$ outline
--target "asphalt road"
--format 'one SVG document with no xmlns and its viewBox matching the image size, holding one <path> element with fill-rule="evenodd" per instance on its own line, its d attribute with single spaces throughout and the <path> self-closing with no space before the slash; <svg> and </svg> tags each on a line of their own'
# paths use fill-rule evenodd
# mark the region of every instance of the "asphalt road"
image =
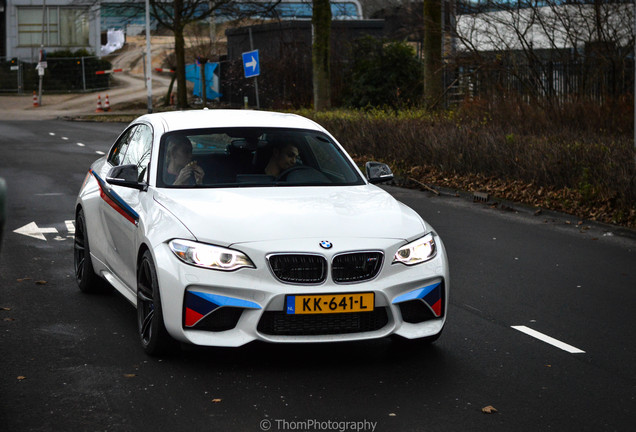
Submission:
<svg viewBox="0 0 636 432">
<path fill-rule="evenodd" d="M 633 431 L 636 408 L 636 325 L 636 239 L 622 236 L 615 228 L 591 225 L 563 216 L 498 210 L 463 199 L 387 187 L 397 198 L 414 208 L 438 230 L 446 245 L 451 265 L 451 292 L 448 323 L 442 338 L 431 347 L 404 347 L 389 340 L 312 346 L 253 344 L 237 349 L 188 347 L 176 356 L 160 359 L 148 358 L 139 347 L 136 334 L 136 315 L 132 306 L 118 294 L 86 295 L 79 292 L 73 279 L 72 234 L 73 203 L 90 163 L 106 150 L 125 125 L 52 121 L 0 121 L 0 177 L 6 178 L 9 194 L 7 205 L 8 218 L 0 258 L 0 431 L 280 431 L 299 430 L 322 431 Z M 497 413 L 482 413 L 487 405 L 495 408 Z"/>
</svg>

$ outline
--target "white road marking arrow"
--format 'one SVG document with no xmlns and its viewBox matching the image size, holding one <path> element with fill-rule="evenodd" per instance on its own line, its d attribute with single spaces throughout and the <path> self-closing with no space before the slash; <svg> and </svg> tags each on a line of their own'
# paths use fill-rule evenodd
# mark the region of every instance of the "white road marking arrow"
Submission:
<svg viewBox="0 0 636 432">
<path fill-rule="evenodd" d="M 57 228 L 39 228 L 35 222 L 32 222 L 22 227 L 14 230 L 15 233 L 42 240 L 47 241 L 43 234 L 50 233 L 58 233 Z"/>
<path fill-rule="evenodd" d="M 257 62 L 254 56 L 251 56 L 251 61 L 245 64 L 247 67 L 251 67 L 253 71 L 254 72 L 256 68 L 257 64 Z"/>
</svg>

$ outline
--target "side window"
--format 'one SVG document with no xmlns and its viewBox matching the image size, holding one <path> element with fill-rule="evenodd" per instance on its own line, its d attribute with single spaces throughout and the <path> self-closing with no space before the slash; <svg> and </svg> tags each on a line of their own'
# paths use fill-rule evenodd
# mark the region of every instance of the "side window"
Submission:
<svg viewBox="0 0 636 432">
<path fill-rule="evenodd" d="M 142 124 L 136 126 L 130 131 L 128 148 L 126 153 L 123 158 L 122 165 L 134 164 L 137 165 L 138 171 L 138 179 L 141 181 L 145 179 L 150 158 L 152 143 L 152 129 L 146 125 Z"/>
<path fill-rule="evenodd" d="M 111 150 L 107 160 L 111 165 L 116 166 L 122 165 L 123 159 L 128 147 L 129 140 L 131 131 L 134 127 L 127 130 L 121 135 L 116 143 Z"/>
</svg>

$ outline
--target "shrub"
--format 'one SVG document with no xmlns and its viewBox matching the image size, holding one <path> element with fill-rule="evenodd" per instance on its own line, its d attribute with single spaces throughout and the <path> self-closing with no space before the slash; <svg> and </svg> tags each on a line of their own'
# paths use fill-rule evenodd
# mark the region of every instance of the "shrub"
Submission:
<svg viewBox="0 0 636 432">
<path fill-rule="evenodd" d="M 471 179 L 465 186 L 484 189 L 494 193 L 503 193 L 505 188 L 500 182 L 521 185 L 524 201 L 537 205 L 549 205 L 538 198 L 550 199 L 557 210 L 571 212 L 587 218 L 636 225 L 636 178 L 635 155 L 631 130 L 610 120 L 611 128 L 601 122 L 603 108 L 597 108 L 598 117 L 587 122 L 565 112 L 548 115 L 542 110 L 524 105 L 501 107 L 494 109 L 474 109 L 478 102 L 456 111 L 433 113 L 421 110 L 385 111 L 380 110 L 358 111 L 302 112 L 332 132 L 351 154 L 390 162 L 397 174 L 404 177 L 430 173 L 436 181 L 459 177 Z M 568 107 L 574 113 L 582 108 Z M 501 116 L 502 109 L 507 109 L 507 115 Z"/>
<path fill-rule="evenodd" d="M 423 90 L 421 79 L 423 75 L 422 65 L 416 57 L 412 47 L 403 42 L 386 42 L 369 36 L 358 41 L 354 51 L 362 54 L 355 57 L 351 69 L 347 75 L 346 82 L 350 83 L 346 88 L 344 99 L 347 106 L 358 108 L 373 107 L 387 107 L 396 108 L 414 106 L 421 100 Z"/>
</svg>

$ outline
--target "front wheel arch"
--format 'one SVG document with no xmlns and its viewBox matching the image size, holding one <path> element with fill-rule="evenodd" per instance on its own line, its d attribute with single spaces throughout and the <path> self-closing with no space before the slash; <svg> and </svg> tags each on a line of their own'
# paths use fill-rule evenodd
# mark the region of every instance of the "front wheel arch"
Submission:
<svg viewBox="0 0 636 432">
<path fill-rule="evenodd" d="M 75 218 L 74 249 L 74 270 L 76 282 L 80 290 L 85 293 L 107 293 L 110 289 L 110 285 L 95 272 L 93 267 L 90 250 L 90 245 L 88 237 L 88 232 L 85 214 L 82 207 L 78 205 L 76 209 Z"/>
<path fill-rule="evenodd" d="M 179 346 L 178 342 L 170 336 L 166 329 L 163 318 L 163 311 L 161 297 L 156 269 L 155 261 L 150 249 L 146 248 L 142 251 L 140 248 L 140 257 L 137 268 L 137 303 L 138 333 L 142 347 L 147 354 L 155 356 L 167 354 L 176 350 Z"/>
</svg>

